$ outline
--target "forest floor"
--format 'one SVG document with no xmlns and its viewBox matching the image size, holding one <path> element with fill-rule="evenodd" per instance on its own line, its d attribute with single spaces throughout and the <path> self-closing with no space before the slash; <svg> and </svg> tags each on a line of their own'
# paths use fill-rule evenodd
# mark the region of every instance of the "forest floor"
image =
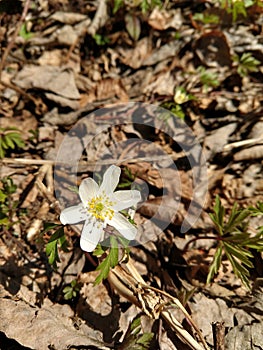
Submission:
<svg viewBox="0 0 263 350">
<path fill-rule="evenodd" d="M 0 207 L 0 350 L 23 349 L 178 349 L 224 349 L 214 339 L 221 336 L 227 350 L 263 350 L 263 264 L 262 260 L 263 230 L 263 11 L 262 1 L 229 1 L 222 7 L 223 1 L 174 1 L 38 0 L 1 0 L 0 5 L 0 44 L 1 52 L 0 75 L 0 160 L 1 164 Z M 99 271 L 95 269 L 101 259 L 80 249 L 81 224 L 60 226 L 60 213 L 63 208 L 79 203 L 75 189 L 86 176 L 99 180 L 111 164 L 119 165 L 122 171 L 118 189 L 139 189 L 142 197 L 134 217 L 138 233 L 130 248 L 130 260 L 135 272 L 129 271 L 130 281 L 135 281 L 133 296 L 128 297 L 112 278 L 94 286 Z M 178 330 L 163 317 L 167 309 L 180 322 L 192 341 L 183 340 Z M 204 342 L 180 306 L 173 307 L 178 299 L 200 329 Z M 125 260 L 112 272 L 122 283 L 125 275 Z M 227 226 L 231 211 L 235 219 Z M 214 211 L 216 224 L 210 217 Z M 53 233 L 62 234 L 55 240 Z"/>
</svg>

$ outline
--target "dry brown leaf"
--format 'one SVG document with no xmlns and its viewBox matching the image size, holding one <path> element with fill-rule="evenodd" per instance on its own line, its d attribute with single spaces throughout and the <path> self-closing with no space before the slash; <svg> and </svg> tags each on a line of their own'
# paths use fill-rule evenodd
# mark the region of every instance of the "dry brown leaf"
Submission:
<svg viewBox="0 0 263 350">
<path fill-rule="evenodd" d="M 149 17 L 148 22 L 148 24 L 157 30 L 165 30 L 169 28 L 173 28 L 177 30 L 181 27 L 183 19 L 181 13 L 181 9 L 171 10 L 169 10 L 169 12 L 165 10 L 160 10 L 157 6 L 152 12 Z"/>
<path fill-rule="evenodd" d="M 104 100 L 112 98 L 117 97 L 119 102 L 128 102 L 129 98 L 126 91 L 125 90 L 120 79 L 115 79 L 107 78 L 109 79 L 104 79 L 99 81 L 96 87 L 96 92 L 97 100 Z"/>
<path fill-rule="evenodd" d="M 109 349 L 103 344 L 101 333 L 90 328 L 79 319 L 74 316 L 74 313 L 68 305 L 52 304 L 49 300 L 45 300 L 44 305 L 40 308 L 31 306 L 26 302 L 19 300 L 6 299 L 0 298 L 0 312 L 1 316 L 0 327 L 0 331 L 6 334 L 7 337 L 17 340 L 21 345 L 40 350 L 46 350 L 51 347 L 58 349 L 65 349 L 73 346 L 93 346 L 100 349 Z"/>
<path fill-rule="evenodd" d="M 80 96 L 76 86 L 75 81 L 74 74 L 72 70 L 50 66 L 41 66 L 25 65 L 23 69 L 17 74 L 14 80 L 15 84 L 24 89 L 30 89 L 35 88 L 40 89 L 44 91 L 50 91 L 62 97 L 69 99 L 78 100 Z"/>
<path fill-rule="evenodd" d="M 87 16 L 85 15 L 73 12 L 71 12 L 57 11 L 50 16 L 50 19 L 52 19 L 55 21 L 60 22 L 64 24 L 67 24 L 72 25 L 85 20 L 86 18 L 87 20 Z"/>
<path fill-rule="evenodd" d="M 144 64 L 145 60 L 151 53 L 152 48 L 151 43 L 151 42 L 148 37 L 145 37 L 137 42 L 135 48 L 129 50 L 119 49 L 119 52 L 121 56 L 121 61 L 125 64 L 129 66 L 134 69 L 138 69 L 139 68 Z"/>
</svg>

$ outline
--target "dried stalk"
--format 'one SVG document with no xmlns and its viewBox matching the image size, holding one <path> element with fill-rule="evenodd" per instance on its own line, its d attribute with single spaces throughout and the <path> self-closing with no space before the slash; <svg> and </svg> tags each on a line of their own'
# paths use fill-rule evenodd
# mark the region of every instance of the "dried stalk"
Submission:
<svg viewBox="0 0 263 350">
<path fill-rule="evenodd" d="M 117 165 L 125 164 L 129 164 L 141 162 L 145 162 L 162 161 L 167 158 L 162 155 L 161 156 L 143 157 L 134 158 L 116 159 L 112 159 L 92 161 L 82 161 L 78 162 L 79 168 L 85 168 L 86 171 L 93 171 L 95 166 L 106 165 L 116 164 Z M 57 161 L 42 159 L 31 159 L 25 158 L 27 159 L 19 158 L 3 158 L 0 162 L 5 164 L 24 165 L 42 165 L 46 164 L 53 165 L 59 165 L 67 167 L 74 166 L 76 165 L 77 161 L 74 163 L 69 163 Z M 167 159 L 169 160 L 173 160 L 173 158 L 169 156 Z"/>
<path fill-rule="evenodd" d="M 130 259 L 125 265 L 118 265 L 110 271 L 108 278 L 109 282 L 118 293 L 140 308 L 150 317 L 156 319 L 160 317 L 165 320 L 168 325 L 175 331 L 177 335 L 182 341 L 190 346 L 194 350 L 209 350 L 209 349 L 200 331 L 195 324 L 186 310 L 178 299 L 159 289 L 148 286 L 135 268 Z M 203 345 L 201 345 L 186 331 L 178 320 L 174 317 L 170 311 L 171 303 L 176 305 L 182 311 L 184 315 L 191 324 L 197 333 Z"/>
</svg>

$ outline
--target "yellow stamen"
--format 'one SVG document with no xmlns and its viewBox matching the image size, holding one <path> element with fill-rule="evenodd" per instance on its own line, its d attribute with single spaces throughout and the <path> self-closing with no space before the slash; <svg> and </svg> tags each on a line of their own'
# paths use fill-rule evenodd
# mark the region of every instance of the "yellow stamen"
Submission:
<svg viewBox="0 0 263 350">
<path fill-rule="evenodd" d="M 103 193 L 103 195 L 100 195 L 96 197 L 93 197 L 88 203 L 87 208 L 88 212 L 98 220 L 103 221 L 107 218 L 111 220 L 114 214 L 114 210 L 110 208 L 112 207 L 114 203 Z"/>
</svg>

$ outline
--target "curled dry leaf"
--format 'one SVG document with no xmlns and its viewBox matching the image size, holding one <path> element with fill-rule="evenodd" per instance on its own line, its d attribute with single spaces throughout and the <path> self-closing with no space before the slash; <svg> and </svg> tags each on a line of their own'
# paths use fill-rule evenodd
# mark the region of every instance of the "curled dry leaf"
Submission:
<svg viewBox="0 0 263 350">
<path fill-rule="evenodd" d="M 177 30 L 181 27 L 183 20 L 182 16 L 181 11 L 180 9 L 165 11 L 166 10 L 161 10 L 156 7 L 152 12 L 148 20 L 148 24 L 152 27 L 157 30 L 165 30 L 169 28 L 173 28 Z"/>
</svg>

